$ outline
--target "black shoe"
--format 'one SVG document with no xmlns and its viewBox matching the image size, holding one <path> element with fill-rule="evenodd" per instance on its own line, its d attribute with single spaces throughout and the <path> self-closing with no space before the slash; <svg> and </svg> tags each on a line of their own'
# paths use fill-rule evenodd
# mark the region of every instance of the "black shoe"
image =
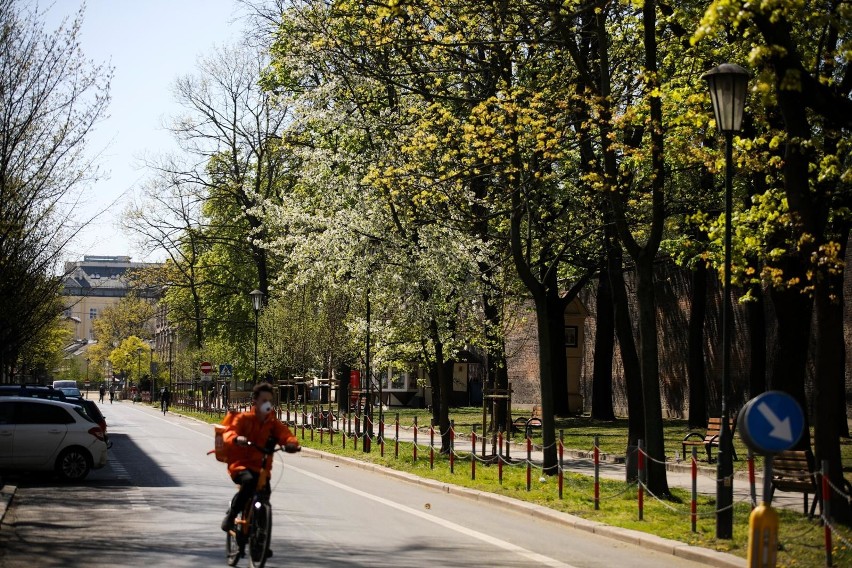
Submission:
<svg viewBox="0 0 852 568">
<path fill-rule="evenodd" d="M 267 549 L 266 552 L 266 557 L 269 558 L 273 556 L 273 552 L 271 549 Z"/>
</svg>

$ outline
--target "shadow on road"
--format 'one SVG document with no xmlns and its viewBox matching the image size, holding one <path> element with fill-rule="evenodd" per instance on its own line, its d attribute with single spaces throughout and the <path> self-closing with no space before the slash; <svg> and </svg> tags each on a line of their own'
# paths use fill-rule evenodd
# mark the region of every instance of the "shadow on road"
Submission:
<svg viewBox="0 0 852 568">
<path fill-rule="evenodd" d="M 91 471 L 85 479 L 75 482 L 64 481 L 53 472 L 5 472 L 4 482 L 21 487 L 55 487 L 59 488 L 119 486 L 136 485 L 140 487 L 177 487 L 182 484 L 170 475 L 126 434 L 109 434 L 113 445 L 109 452 L 109 463 L 103 468 Z"/>
<path fill-rule="evenodd" d="M 58 546 L 42 539 L 12 538 L 4 540 L 5 550 L 0 556 L 19 559 L 30 558 L 38 567 L 86 567 L 96 565 L 129 567 L 158 565 L 165 566 L 225 566 L 224 535 L 220 532 L 202 536 L 194 532 L 192 539 L 179 538 L 173 533 L 153 537 L 149 533 L 144 540 L 130 535 L 100 534 L 95 528 L 86 540 L 77 540 L 73 546 Z M 329 568 L 377 567 L 419 568 L 441 558 L 452 558 L 455 568 L 480 568 L 483 560 L 478 556 L 458 552 L 453 548 L 439 543 L 429 544 L 411 541 L 391 547 L 376 548 L 364 546 L 348 550 L 312 542 L 287 543 L 273 540 L 272 547 L 274 554 L 266 563 L 267 568 L 290 566 Z M 520 568 L 530 563 L 517 556 L 507 554 L 500 566 Z M 247 566 L 247 559 L 242 559 L 237 566 Z M 47 525 L 48 530 L 57 528 Z"/>
</svg>

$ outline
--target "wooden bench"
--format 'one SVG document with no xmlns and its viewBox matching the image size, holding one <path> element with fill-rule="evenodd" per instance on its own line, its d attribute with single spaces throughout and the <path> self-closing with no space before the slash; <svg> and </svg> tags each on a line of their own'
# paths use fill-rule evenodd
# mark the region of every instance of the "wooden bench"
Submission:
<svg viewBox="0 0 852 568">
<path fill-rule="evenodd" d="M 513 427 L 515 431 L 520 431 L 521 427 L 523 427 L 525 433 L 529 433 L 532 428 L 541 428 L 543 424 L 542 421 L 541 405 L 534 405 L 532 409 L 529 417 L 518 417 L 513 420 Z"/>
<path fill-rule="evenodd" d="M 822 514 L 822 504 L 820 494 L 820 488 L 816 480 L 814 465 L 815 460 L 811 450 L 786 450 L 774 456 L 773 463 L 773 472 L 769 498 L 770 503 L 775 490 L 787 492 L 799 492 L 803 494 L 804 504 L 803 513 L 808 515 L 808 519 L 812 519 L 817 503 L 820 503 L 820 510 Z M 808 512 L 808 493 L 814 493 L 814 499 Z"/>
<path fill-rule="evenodd" d="M 708 424 L 704 434 L 697 432 L 691 432 L 684 437 L 682 441 L 682 445 L 684 460 L 687 456 L 687 446 L 703 446 L 707 453 L 708 463 L 712 461 L 712 447 L 718 447 L 721 430 L 722 421 L 720 417 L 712 417 L 708 419 Z M 736 419 L 732 417 L 729 421 L 732 439 L 736 426 Z M 737 460 L 736 452 L 732 445 L 733 460 Z"/>
</svg>

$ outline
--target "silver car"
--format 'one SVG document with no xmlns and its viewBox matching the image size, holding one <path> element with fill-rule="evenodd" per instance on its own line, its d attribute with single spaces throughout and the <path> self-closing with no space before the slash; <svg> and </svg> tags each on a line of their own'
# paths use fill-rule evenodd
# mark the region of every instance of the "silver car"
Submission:
<svg viewBox="0 0 852 568">
<path fill-rule="evenodd" d="M 62 392 L 67 396 L 74 397 L 82 397 L 81 391 L 79 389 L 76 381 L 70 380 L 57 380 L 52 383 L 53 388 Z"/>
<path fill-rule="evenodd" d="M 107 447 L 102 429 L 86 413 L 85 408 L 62 401 L 24 397 L 2 397 L 0 401 L 0 470 L 54 470 L 62 477 L 68 480 L 80 480 L 86 477 L 90 470 L 103 467 L 107 461 Z"/>
</svg>

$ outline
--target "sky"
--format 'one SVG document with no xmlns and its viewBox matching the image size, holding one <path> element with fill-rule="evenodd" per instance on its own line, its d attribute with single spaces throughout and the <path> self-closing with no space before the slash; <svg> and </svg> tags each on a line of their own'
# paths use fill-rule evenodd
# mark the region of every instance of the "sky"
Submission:
<svg viewBox="0 0 852 568">
<path fill-rule="evenodd" d="M 196 61 L 214 47 L 239 42 L 245 25 L 240 6 L 233 0 L 87 0 L 81 35 L 81 49 L 86 57 L 100 63 L 108 63 L 115 69 L 110 91 L 112 99 L 107 111 L 108 116 L 97 125 L 87 144 L 89 155 L 99 155 L 98 162 L 106 176 L 88 187 L 86 203 L 79 209 L 79 218 L 88 218 L 105 209 L 68 247 L 65 260 L 82 260 L 83 255 L 127 255 L 138 261 L 163 260 L 157 254 L 145 256 L 133 242 L 133 237 L 121 228 L 121 213 L 150 173 L 142 166 L 142 158 L 177 149 L 163 125 L 182 110 L 174 101 L 171 87 L 177 77 L 195 72 Z M 39 0 L 38 5 L 46 10 L 45 21 L 47 29 L 55 29 L 64 17 L 72 18 L 83 2 L 79 0 L 54 0 L 52 4 Z"/>
</svg>

